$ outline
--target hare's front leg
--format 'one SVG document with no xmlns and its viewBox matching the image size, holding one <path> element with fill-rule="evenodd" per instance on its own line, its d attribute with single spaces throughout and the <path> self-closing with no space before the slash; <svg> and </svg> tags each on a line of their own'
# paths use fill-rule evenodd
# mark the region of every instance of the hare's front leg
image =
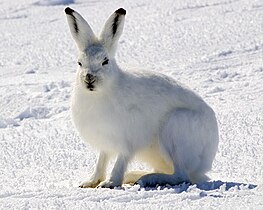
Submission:
<svg viewBox="0 0 263 210">
<path fill-rule="evenodd" d="M 79 186 L 82 188 L 93 188 L 97 187 L 100 183 L 101 182 L 105 180 L 106 176 L 106 169 L 109 157 L 106 153 L 102 152 L 100 152 L 100 153 L 96 167 L 96 168 L 93 174 L 89 180 L 84 182 Z"/>
<path fill-rule="evenodd" d="M 125 155 L 121 154 L 119 154 L 117 158 L 116 162 L 113 169 L 109 180 L 106 180 L 102 182 L 97 186 L 99 187 L 108 188 L 112 188 L 117 187 L 122 185 L 124 177 L 124 174 L 127 168 L 128 163 L 130 159 L 130 156 Z"/>
</svg>

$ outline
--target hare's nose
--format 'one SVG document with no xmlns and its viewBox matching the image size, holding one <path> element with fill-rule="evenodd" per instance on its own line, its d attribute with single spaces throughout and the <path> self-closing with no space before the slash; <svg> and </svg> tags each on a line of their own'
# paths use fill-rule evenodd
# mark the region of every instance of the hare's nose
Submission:
<svg viewBox="0 0 263 210">
<path fill-rule="evenodd" d="M 86 76 L 86 80 L 89 81 L 93 81 L 95 79 L 95 75 L 94 77 L 93 75 L 88 73 Z"/>
</svg>

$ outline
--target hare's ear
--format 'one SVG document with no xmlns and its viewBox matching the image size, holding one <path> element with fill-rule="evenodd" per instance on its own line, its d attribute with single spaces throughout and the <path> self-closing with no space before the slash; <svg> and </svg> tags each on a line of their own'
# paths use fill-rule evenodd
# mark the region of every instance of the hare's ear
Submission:
<svg viewBox="0 0 263 210">
<path fill-rule="evenodd" d="M 100 36 L 100 39 L 103 44 L 108 51 L 110 57 L 114 57 L 117 45 L 117 43 L 121 34 L 123 30 L 126 12 L 127 11 L 122 8 L 120 8 L 113 13 L 106 22 Z"/>
<path fill-rule="evenodd" d="M 67 18 L 68 23 L 70 28 L 71 33 L 80 51 L 84 51 L 90 43 L 94 41 L 95 40 L 95 36 L 90 26 L 89 25 L 81 15 L 72 9 L 68 7 L 65 10 L 65 11 Z"/>
</svg>

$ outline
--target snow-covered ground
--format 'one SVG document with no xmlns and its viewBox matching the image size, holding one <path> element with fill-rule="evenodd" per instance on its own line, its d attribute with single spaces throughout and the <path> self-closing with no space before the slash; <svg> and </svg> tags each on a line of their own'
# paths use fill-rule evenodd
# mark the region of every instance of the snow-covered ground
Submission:
<svg viewBox="0 0 263 210">
<path fill-rule="evenodd" d="M 0 209 L 142 209 L 263 209 L 263 51 L 263 0 L 168 0 L 164 1 L 142 0 L 111 0 L 23 0 L 17 1 L 1 0 L 0 7 Z M 124 189 L 79 189 L 78 184 L 89 176 L 93 170 L 97 153 L 91 147 L 84 145 L 71 124 L 69 109 L 69 102 L 76 66 L 77 49 L 70 35 L 64 12 L 66 5 L 76 9 L 88 20 L 94 31 L 98 33 L 107 17 L 116 9 L 123 6 L 127 11 L 125 29 L 120 41 L 117 56 L 118 63 L 122 66 L 142 66 L 146 69 L 160 71 L 170 75 L 198 92 L 216 111 L 220 128 L 220 145 L 210 175 L 213 181 L 190 186 L 186 184 L 170 187 L 158 187 L 154 189 L 141 189 L 137 186 L 124 186 Z M 146 165 L 133 161 L 130 169 L 146 169 Z"/>
</svg>

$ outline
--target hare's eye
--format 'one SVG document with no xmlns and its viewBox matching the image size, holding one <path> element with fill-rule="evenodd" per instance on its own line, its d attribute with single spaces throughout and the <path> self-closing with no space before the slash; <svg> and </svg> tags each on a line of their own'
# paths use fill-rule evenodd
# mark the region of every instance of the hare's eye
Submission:
<svg viewBox="0 0 263 210">
<path fill-rule="evenodd" d="M 77 62 L 79 66 L 82 66 L 82 63 L 81 62 Z"/>
<path fill-rule="evenodd" d="M 102 61 L 102 66 L 107 65 L 109 63 L 109 59 L 105 58 L 103 62 Z"/>
</svg>

